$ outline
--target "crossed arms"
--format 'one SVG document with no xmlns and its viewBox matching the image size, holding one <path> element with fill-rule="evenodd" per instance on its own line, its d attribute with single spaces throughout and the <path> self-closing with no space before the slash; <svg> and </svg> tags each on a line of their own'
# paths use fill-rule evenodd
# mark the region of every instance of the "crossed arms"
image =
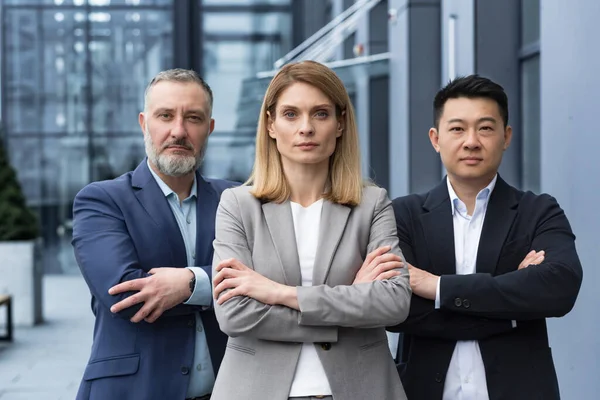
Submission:
<svg viewBox="0 0 600 400">
<path fill-rule="evenodd" d="M 477 340 L 513 330 L 512 320 L 531 320 L 562 316 L 569 312 L 574 305 L 582 279 L 582 269 L 575 249 L 574 238 L 565 214 L 553 198 L 546 196 L 542 216 L 536 226 L 531 246 L 532 250 L 517 268 L 511 272 L 496 276 L 486 273 L 477 273 L 469 275 L 446 275 L 438 277 L 415 267 L 409 267 L 414 294 L 409 316 L 405 322 L 388 330 L 424 336 L 456 340 Z M 416 262 L 407 221 L 403 220 L 403 213 L 399 211 L 396 215 L 400 246 L 408 263 Z M 418 287 L 422 282 L 439 279 L 439 310 L 435 306 L 435 294 L 431 294 L 431 283 Z M 469 299 L 469 308 L 459 305 L 454 301 L 458 299 Z"/>
<path fill-rule="evenodd" d="M 215 312 L 221 328 L 229 337 L 243 335 L 265 340 L 292 342 L 337 342 L 338 327 L 366 328 L 398 323 L 406 318 L 410 296 L 410 290 L 406 272 L 400 274 L 400 250 L 394 237 L 394 217 L 390 202 L 383 191 L 377 204 L 370 232 L 390 232 L 390 237 L 371 236 L 368 248 L 372 250 L 361 268 L 353 284 L 332 287 L 325 285 L 306 287 L 291 287 L 269 280 L 254 271 L 252 257 L 240 215 L 241 211 L 234 192 L 228 190 L 223 193 L 217 215 L 213 278 L 216 299 Z M 389 249 L 384 247 L 384 243 L 393 243 Z"/>
</svg>

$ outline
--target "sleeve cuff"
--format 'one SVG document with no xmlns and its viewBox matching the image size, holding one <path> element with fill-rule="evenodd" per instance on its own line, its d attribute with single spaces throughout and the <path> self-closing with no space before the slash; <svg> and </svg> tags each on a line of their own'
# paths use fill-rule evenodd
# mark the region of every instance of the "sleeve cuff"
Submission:
<svg viewBox="0 0 600 400">
<path fill-rule="evenodd" d="M 436 291 L 435 304 L 435 309 L 440 309 L 440 291 L 441 279 L 441 275 L 438 279 Z"/>
<path fill-rule="evenodd" d="M 212 292 L 211 283 L 209 278 L 206 272 L 200 267 L 186 267 L 194 273 L 196 280 L 194 290 L 192 294 L 188 300 L 184 302 L 184 304 L 195 305 L 199 306 L 210 307 L 212 300 Z"/>
</svg>

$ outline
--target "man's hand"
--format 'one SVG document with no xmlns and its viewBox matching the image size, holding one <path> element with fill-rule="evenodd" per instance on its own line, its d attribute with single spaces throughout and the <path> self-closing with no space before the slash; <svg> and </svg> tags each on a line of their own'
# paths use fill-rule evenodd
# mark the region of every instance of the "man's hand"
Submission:
<svg viewBox="0 0 600 400">
<path fill-rule="evenodd" d="M 154 322 L 167 310 L 172 308 L 188 299 L 191 294 L 189 288 L 189 283 L 195 274 L 187 268 L 170 268 L 164 267 L 151 269 L 149 277 L 132 280 L 118 284 L 109 289 L 109 294 L 114 295 L 131 291 L 137 291 L 139 292 L 115 304 L 111 308 L 111 312 L 117 313 L 134 305 L 140 303 L 144 303 L 143 307 L 131 318 L 131 322 L 137 323 L 143 320 L 150 323 Z"/>
<path fill-rule="evenodd" d="M 426 299 L 435 300 L 436 296 L 437 287 L 438 281 L 441 278 L 428 272 L 415 267 L 408 263 L 408 269 L 410 278 L 410 282 L 411 288 L 414 294 Z"/>
<path fill-rule="evenodd" d="M 530 265 L 538 265 L 542 263 L 544 261 L 545 257 L 545 251 L 542 251 L 544 250 L 538 252 L 534 250 L 531 251 L 531 252 L 527 254 L 523 261 L 522 261 L 518 267 L 519 271 L 521 269 L 527 268 Z"/>
<path fill-rule="evenodd" d="M 357 273 L 353 284 L 371 282 L 377 280 L 389 279 L 400 274 L 402 273 L 396 269 L 404 267 L 400 256 L 390 253 L 388 253 L 392 246 L 384 246 L 376 249 L 367 255 L 363 264 Z"/>
<path fill-rule="evenodd" d="M 216 269 L 217 273 L 213 279 L 214 297 L 219 305 L 225 302 L 235 296 L 247 296 L 267 305 L 283 304 L 281 297 L 289 294 L 287 290 L 291 288 L 271 280 L 263 276 L 245 265 L 236 259 L 228 259 L 220 262 Z"/>
</svg>

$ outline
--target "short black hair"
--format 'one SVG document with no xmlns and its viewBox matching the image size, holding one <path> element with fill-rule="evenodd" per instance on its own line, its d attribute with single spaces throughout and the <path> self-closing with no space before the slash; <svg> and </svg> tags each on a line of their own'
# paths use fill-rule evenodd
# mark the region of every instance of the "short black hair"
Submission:
<svg viewBox="0 0 600 400">
<path fill-rule="evenodd" d="M 463 97 L 470 98 L 485 98 L 493 100 L 497 103 L 505 128 L 508 124 L 508 119 L 509 115 L 508 108 L 508 99 L 503 87 L 489 79 L 476 74 L 456 78 L 452 80 L 436 94 L 433 105 L 434 111 L 434 125 L 436 129 L 439 128 L 439 124 L 445 103 L 450 99 L 454 99 Z"/>
</svg>

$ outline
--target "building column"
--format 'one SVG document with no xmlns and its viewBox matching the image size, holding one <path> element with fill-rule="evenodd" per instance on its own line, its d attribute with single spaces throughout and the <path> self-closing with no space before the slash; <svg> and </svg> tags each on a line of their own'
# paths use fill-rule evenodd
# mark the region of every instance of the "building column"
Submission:
<svg viewBox="0 0 600 400">
<path fill-rule="evenodd" d="M 541 7 L 541 37 L 540 41 L 541 93 L 541 189 L 555 197 L 565 211 L 577 239 L 576 244 L 584 272 L 583 284 L 575 307 L 568 315 L 562 318 L 548 320 L 550 340 L 561 391 L 561 397 L 565 399 L 587 399 L 596 398 L 600 392 L 600 364 L 598 360 L 600 353 L 600 322 L 598 281 L 600 282 L 598 231 L 600 224 L 600 187 L 598 183 L 600 136 L 597 132 L 600 83 L 598 76 L 600 69 L 600 55 L 597 50 L 598 24 L 600 17 L 600 6 L 596 0 L 561 1 L 557 0 L 543 0 Z"/>
<path fill-rule="evenodd" d="M 392 198 L 414 192 L 427 191 L 440 181 L 441 162 L 438 154 L 433 150 L 428 137 L 428 132 L 433 122 L 432 104 L 435 93 L 439 90 L 442 73 L 441 68 L 441 33 L 440 29 L 441 9 L 441 0 L 389 0 L 390 21 L 388 37 L 391 56 L 390 62 L 389 105 L 389 191 Z"/>
</svg>

